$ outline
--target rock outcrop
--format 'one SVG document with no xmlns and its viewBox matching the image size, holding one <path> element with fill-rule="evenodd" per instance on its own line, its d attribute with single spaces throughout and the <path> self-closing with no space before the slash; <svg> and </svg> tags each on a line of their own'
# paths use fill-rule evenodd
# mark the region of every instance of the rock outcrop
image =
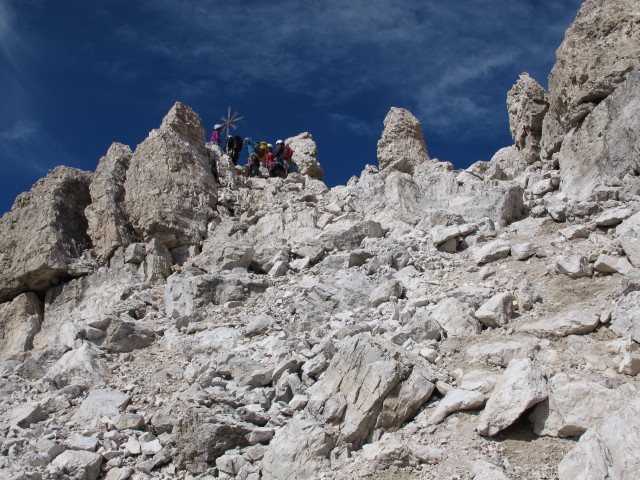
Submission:
<svg viewBox="0 0 640 480">
<path fill-rule="evenodd" d="M 73 265 L 91 244 L 87 231 L 87 220 L 83 212 L 90 201 L 89 186 L 92 177 L 90 173 L 66 167 L 58 167 L 43 179 L 38 181 L 31 190 L 18 196 L 11 210 L 0 219 L 0 229 L 3 233 L 0 237 L 0 301 L 6 301 L 21 293 L 30 291 L 43 292 L 51 286 L 75 275 Z"/>
<path fill-rule="evenodd" d="M 511 134 L 515 145 L 530 165 L 540 159 L 540 145 L 542 134 L 542 124 L 549 107 L 547 95 L 542 86 L 526 73 L 523 73 L 507 95 L 507 104 Z"/>
<path fill-rule="evenodd" d="M 631 188 L 625 196 L 630 197 L 640 190 L 640 125 L 640 119 L 637 113 L 640 109 L 640 67 L 627 74 L 626 79 L 616 84 L 617 89 L 592 109 L 579 128 L 571 131 L 564 140 L 558 156 L 562 180 L 561 190 L 575 200 L 583 201 L 602 190 L 630 183 Z"/>
<path fill-rule="evenodd" d="M 144 142 L 139 145 L 131 158 L 124 185 L 125 193 L 125 210 L 137 235 L 146 243 L 156 238 L 169 249 L 200 244 L 205 236 L 207 223 L 214 216 L 217 200 L 215 179 L 209 167 L 208 156 L 205 147 L 205 134 L 200 118 L 193 110 L 177 102 L 164 119 L 160 128 L 152 131 Z"/>
<path fill-rule="evenodd" d="M 324 172 L 320 164 L 317 159 L 318 153 L 317 146 L 310 133 L 305 132 L 293 137 L 287 138 L 285 141 L 291 148 L 293 152 L 293 160 L 296 166 L 296 171 L 302 174 L 318 180 L 322 180 Z"/>
<path fill-rule="evenodd" d="M 565 34 L 564 40 L 556 52 L 556 62 L 549 76 L 549 114 L 545 116 L 543 128 L 543 146 L 548 156 L 557 151 L 562 143 L 564 135 L 579 124 L 598 104 L 620 86 L 629 71 L 640 64 L 640 35 L 637 29 L 638 6 L 636 0 L 587 0 L 581 7 L 575 20 Z"/>
<path fill-rule="evenodd" d="M 109 149 L 106 155 L 100 159 L 90 187 L 91 203 L 85 211 L 88 223 L 88 233 L 91 238 L 96 257 L 103 262 L 109 259 L 117 248 L 126 246 L 134 242 L 136 238 L 124 207 L 125 190 L 124 185 L 126 174 L 132 154 L 131 149 L 125 145 L 114 143 Z"/>
<path fill-rule="evenodd" d="M 380 170 L 392 168 L 402 172 L 412 174 L 414 167 L 430 160 L 424 139 L 421 124 L 417 118 L 407 110 L 402 108 L 392 107 L 384 119 L 384 128 L 381 139 L 378 141 L 377 156 Z"/>
</svg>

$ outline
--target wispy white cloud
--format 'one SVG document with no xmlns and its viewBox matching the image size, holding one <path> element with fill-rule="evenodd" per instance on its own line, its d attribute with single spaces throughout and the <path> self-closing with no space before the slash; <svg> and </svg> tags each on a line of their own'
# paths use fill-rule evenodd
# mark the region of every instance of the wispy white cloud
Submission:
<svg viewBox="0 0 640 480">
<path fill-rule="evenodd" d="M 334 130 L 345 130 L 350 133 L 361 136 L 372 136 L 379 135 L 380 131 L 380 124 L 357 118 L 348 114 L 336 113 L 330 113 L 328 116 Z"/>
<path fill-rule="evenodd" d="M 36 130 L 35 126 L 29 121 L 19 120 L 10 127 L 0 132 L 0 137 L 6 141 L 22 141 L 31 137 L 32 137 Z"/>
</svg>

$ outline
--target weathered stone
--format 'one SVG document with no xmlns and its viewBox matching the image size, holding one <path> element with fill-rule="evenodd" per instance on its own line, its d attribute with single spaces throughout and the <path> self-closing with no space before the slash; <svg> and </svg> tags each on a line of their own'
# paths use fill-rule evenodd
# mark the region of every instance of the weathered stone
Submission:
<svg viewBox="0 0 640 480">
<path fill-rule="evenodd" d="M 559 154 L 559 160 L 562 178 L 562 191 L 575 200 L 585 200 L 600 187 L 612 184 L 619 184 L 628 175 L 635 175 L 638 170 L 638 145 L 636 140 L 640 132 L 640 121 L 636 113 L 640 107 L 639 93 L 640 89 L 640 69 L 636 68 L 630 73 L 620 87 L 592 110 L 580 127 L 572 131 L 566 136 Z M 625 4 L 632 0 L 617 0 L 610 3 Z M 624 79 L 624 72 L 618 72 L 619 77 Z M 588 3 L 606 3 L 593 1 Z"/>
<path fill-rule="evenodd" d="M 98 444 L 98 439 L 94 437 L 90 437 L 75 433 L 71 435 L 64 443 L 67 448 L 73 450 L 96 451 Z"/>
<path fill-rule="evenodd" d="M 145 141 L 138 146 L 131 159 L 125 182 L 125 209 L 136 233 L 143 241 L 148 242 L 154 237 L 169 248 L 200 243 L 205 235 L 208 221 L 214 216 L 217 199 L 215 180 L 208 166 L 208 159 L 205 147 L 204 130 L 199 116 L 189 108 L 177 102 L 165 117 L 160 128 L 151 132 Z"/>
<path fill-rule="evenodd" d="M 87 223 L 84 213 L 85 207 L 90 203 L 89 186 L 91 179 L 90 173 L 67 167 L 58 167 L 34 185 L 31 190 L 18 196 L 10 212 L 6 213 L 0 220 L 0 301 L 6 301 L 26 291 L 43 292 L 52 285 L 72 276 L 72 265 L 92 243 L 86 233 Z"/>
<path fill-rule="evenodd" d="M 629 261 L 624 257 L 615 257 L 610 255 L 600 254 L 594 264 L 594 270 L 605 273 L 617 273 L 626 274 L 633 270 L 633 267 Z"/>
<path fill-rule="evenodd" d="M 407 110 L 400 108 L 392 107 L 385 117 L 383 134 L 377 145 L 377 156 L 380 170 L 391 168 L 407 173 L 412 174 L 415 166 L 430 160 L 424 139 L 421 125 L 418 119 Z"/>
<path fill-rule="evenodd" d="M 438 403 L 434 411 L 427 421 L 427 425 L 431 425 L 441 423 L 449 414 L 459 411 L 481 408 L 485 402 L 485 396 L 481 392 L 458 389 L 453 389 L 447 393 L 443 399 Z"/>
<path fill-rule="evenodd" d="M 363 333 L 345 340 L 340 350 L 334 357 L 321 380 L 313 386 L 309 393 L 309 402 L 305 411 L 307 415 L 320 421 L 339 424 L 339 438 L 358 447 L 368 439 L 377 423 L 383 423 L 387 429 L 398 428 L 432 393 L 431 383 L 412 362 L 418 362 L 417 358 L 412 360 L 399 354 L 396 346 L 379 339 L 375 339 Z"/>
<path fill-rule="evenodd" d="M 635 342 L 640 342 L 640 291 L 634 291 L 623 297 L 611 314 L 611 330 L 619 336 L 624 337 L 630 336 Z"/>
<path fill-rule="evenodd" d="M 623 408 L 605 417 L 599 425 L 589 428 L 581 437 L 578 443 L 563 459 L 558 466 L 558 475 L 560 480 L 604 479 L 621 480 L 635 477 L 640 468 L 640 452 L 637 447 L 640 440 L 640 399 L 636 399 Z"/>
<path fill-rule="evenodd" d="M 511 247 L 509 243 L 500 239 L 498 239 L 487 243 L 473 250 L 473 257 L 477 264 L 481 264 L 488 263 L 507 257 L 511 251 Z"/>
<path fill-rule="evenodd" d="M 301 480 L 312 478 L 316 472 L 324 470 L 329 465 L 328 456 L 335 444 L 335 438 L 327 432 L 321 423 L 306 420 L 295 416 L 284 428 L 277 432 L 264 455 L 263 462 L 262 479 L 267 480 Z"/>
<path fill-rule="evenodd" d="M 34 293 L 26 293 L 17 297 L 12 301 L 4 304 L 0 304 L 0 362 L 10 359 L 16 359 L 22 356 L 26 352 L 33 348 L 33 340 L 40 328 L 43 316 L 43 310 L 42 303 Z"/>
<path fill-rule="evenodd" d="M 445 298 L 439 302 L 433 309 L 431 313 L 433 318 L 443 329 L 448 337 L 463 336 L 479 334 L 482 329 L 480 323 L 476 320 L 470 307 L 454 298 Z"/>
<path fill-rule="evenodd" d="M 85 210 L 88 226 L 88 231 L 97 258 L 103 262 L 110 258 L 114 251 L 119 247 L 128 245 L 136 240 L 134 232 L 124 208 L 124 201 L 125 193 L 124 184 L 132 153 L 130 147 L 115 142 L 110 147 L 106 155 L 100 159 L 90 187 L 91 203 Z"/>
<path fill-rule="evenodd" d="M 527 166 L 527 163 L 522 153 L 514 146 L 506 147 L 499 150 L 494 154 L 490 161 L 490 165 L 497 165 L 503 173 L 503 180 L 509 180 L 514 179 L 524 172 Z M 526 141 L 530 141 L 528 137 Z"/>
<path fill-rule="evenodd" d="M 314 179 L 323 180 L 323 169 L 317 158 L 318 153 L 316 144 L 310 133 L 305 132 L 293 137 L 287 138 L 285 141 L 291 148 L 293 152 L 293 160 L 296 166 L 296 171 L 303 175 L 306 175 Z"/>
<path fill-rule="evenodd" d="M 485 363 L 502 367 L 506 367 L 513 359 L 522 359 L 526 358 L 533 359 L 537 351 L 540 351 L 540 340 L 536 338 L 526 338 L 519 340 L 513 340 L 504 342 L 486 343 L 471 346 L 467 350 L 467 354 L 473 363 Z"/>
<path fill-rule="evenodd" d="M 509 115 L 510 130 L 515 145 L 522 153 L 529 165 L 540 159 L 540 142 L 542 134 L 542 123 L 549 106 L 546 92 L 529 74 L 523 73 L 507 95 L 507 104 Z"/>
<path fill-rule="evenodd" d="M 500 327 L 508 323 L 513 311 L 513 296 L 508 292 L 502 292 L 492 297 L 477 310 L 474 314 L 477 320 L 488 327 Z"/>
<path fill-rule="evenodd" d="M 124 413 L 119 415 L 118 415 L 111 420 L 115 428 L 120 431 L 128 429 L 139 430 L 145 425 L 144 419 L 141 415 L 129 413 Z"/>
<path fill-rule="evenodd" d="M 554 266 L 557 271 L 571 278 L 575 278 L 588 277 L 592 275 L 593 266 L 589 263 L 585 257 L 581 255 L 571 255 L 569 256 L 561 256 L 557 257 Z"/>
<path fill-rule="evenodd" d="M 607 388 L 601 384 L 578 377 L 571 377 L 565 374 L 557 374 L 548 381 L 549 393 L 548 400 L 537 405 L 529 417 L 533 425 L 536 434 L 541 435 L 565 437 L 582 435 L 588 428 L 595 426 L 607 415 L 622 408 L 638 395 L 638 389 L 629 382 L 617 388 Z"/>
<path fill-rule="evenodd" d="M 82 385 L 90 385 L 103 379 L 106 369 L 106 363 L 102 356 L 103 352 L 88 342 L 83 344 L 78 348 L 70 351 L 66 353 L 46 371 L 45 379 L 51 382 L 59 388 L 76 383 Z"/>
<path fill-rule="evenodd" d="M 480 417 L 477 430 L 481 435 L 493 436 L 509 426 L 519 418 L 521 414 L 534 405 L 546 399 L 548 394 L 546 382 L 544 378 L 533 362 L 529 359 L 518 360 L 514 359 L 509 364 L 491 395 Z"/>
<path fill-rule="evenodd" d="M 88 424 L 103 417 L 113 418 L 120 414 L 121 412 L 131 399 L 130 395 L 120 391 L 108 388 L 89 391 L 90 392 L 73 416 L 72 421 L 79 424 Z"/>
<path fill-rule="evenodd" d="M 580 335 L 589 333 L 596 329 L 600 322 L 598 315 L 591 311 L 577 309 L 564 312 L 562 312 L 554 316 L 519 325 L 516 330 L 543 337 L 565 337 L 569 335 Z"/>
<path fill-rule="evenodd" d="M 372 291 L 369 297 L 369 306 L 376 307 L 385 302 L 389 301 L 391 297 L 400 298 L 404 290 L 404 286 L 402 282 L 398 280 L 388 280 L 377 287 Z"/>
<path fill-rule="evenodd" d="M 564 134 L 574 127 L 597 105 L 619 87 L 627 72 L 634 66 L 639 65 L 640 51 L 637 32 L 634 27 L 636 21 L 637 5 L 634 0 L 616 0 L 612 1 L 590 0 L 583 4 L 576 18 L 565 34 L 564 40 L 556 52 L 556 62 L 548 78 L 550 109 L 544 120 L 543 129 L 543 145 L 549 155 L 557 150 Z"/>
<path fill-rule="evenodd" d="M 71 450 L 67 450 L 56 457 L 50 465 L 69 475 L 72 475 L 74 479 L 83 480 L 94 480 L 98 478 L 100 474 L 100 468 L 102 464 L 102 456 L 96 453 L 92 452 Z"/>
<path fill-rule="evenodd" d="M 28 428 L 33 424 L 41 421 L 48 417 L 42 406 L 37 403 L 29 402 L 15 407 L 3 413 L 0 417 L 0 425 L 3 428 L 7 428 L 12 426 L 16 426 L 24 428 Z"/>
<path fill-rule="evenodd" d="M 590 233 L 588 229 L 583 225 L 573 225 L 559 230 L 559 233 L 563 236 L 568 240 L 572 240 L 584 238 L 588 238 Z"/>
</svg>

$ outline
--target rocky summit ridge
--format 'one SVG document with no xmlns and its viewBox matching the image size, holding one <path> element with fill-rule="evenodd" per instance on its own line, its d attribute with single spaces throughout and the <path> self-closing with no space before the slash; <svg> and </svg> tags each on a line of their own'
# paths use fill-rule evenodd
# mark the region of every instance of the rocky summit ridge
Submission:
<svg viewBox="0 0 640 480">
<path fill-rule="evenodd" d="M 289 139 L 299 171 L 286 178 L 248 178 L 216 144 L 207 143 L 199 115 L 179 102 L 136 149 L 113 143 L 93 173 L 60 166 L 20 196 L 0 221 L 0 479 L 237 479 L 241 480 L 356 479 L 634 479 L 640 470 L 640 213 L 640 6 L 636 0 L 587 0 L 564 37 L 546 92 L 533 77 L 523 73 L 506 98 L 514 144 L 462 171 L 429 156 L 420 123 L 408 110 L 392 107 L 384 121 L 377 161 L 343 186 L 327 189 L 313 136 L 306 132 Z"/>
</svg>

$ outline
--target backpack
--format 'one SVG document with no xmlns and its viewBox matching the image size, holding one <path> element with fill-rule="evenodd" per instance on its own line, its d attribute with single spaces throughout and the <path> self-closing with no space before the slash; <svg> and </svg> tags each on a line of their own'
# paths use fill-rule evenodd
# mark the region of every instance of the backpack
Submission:
<svg viewBox="0 0 640 480">
<path fill-rule="evenodd" d="M 231 148 L 235 151 L 239 151 L 242 150 L 243 144 L 243 138 L 237 135 L 233 137 L 232 138 L 230 144 Z"/>
<path fill-rule="evenodd" d="M 293 155 L 293 152 L 289 145 L 288 144 L 284 146 L 284 149 L 282 154 L 282 158 L 283 158 L 286 160 L 291 160 Z"/>
</svg>

